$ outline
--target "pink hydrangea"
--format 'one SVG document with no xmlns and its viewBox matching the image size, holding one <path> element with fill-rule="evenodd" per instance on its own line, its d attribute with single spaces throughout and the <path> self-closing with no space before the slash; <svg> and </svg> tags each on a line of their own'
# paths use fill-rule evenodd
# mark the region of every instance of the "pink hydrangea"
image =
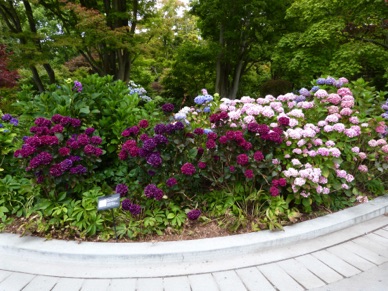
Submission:
<svg viewBox="0 0 388 291">
<path fill-rule="evenodd" d="M 381 149 L 384 153 L 388 153 L 388 145 L 384 145 L 384 147 L 383 145 Z"/>
<path fill-rule="evenodd" d="M 320 89 L 316 92 L 315 92 L 314 96 L 318 98 L 324 98 L 328 96 L 328 95 L 327 91 L 323 89 Z"/>
<path fill-rule="evenodd" d="M 343 108 L 340 112 L 341 115 L 344 116 L 350 116 L 353 112 L 353 110 L 349 108 Z"/>
<path fill-rule="evenodd" d="M 331 114 L 338 113 L 339 111 L 339 110 L 338 106 L 329 106 L 328 109 L 328 113 Z"/>
<path fill-rule="evenodd" d="M 358 170 L 361 172 L 365 172 L 363 173 L 368 172 L 368 167 L 365 165 L 359 165 Z"/>
<path fill-rule="evenodd" d="M 350 150 L 355 153 L 359 153 L 360 152 L 360 148 L 358 147 L 354 147 Z"/>
<path fill-rule="evenodd" d="M 318 139 L 314 139 L 313 142 L 315 146 L 320 146 L 324 143 L 323 142 L 321 139 L 317 138 Z"/>
<path fill-rule="evenodd" d="M 331 95 L 330 93 L 327 99 L 326 98 L 327 102 L 329 102 L 336 105 L 338 104 L 342 101 L 341 97 L 337 94 L 332 93 Z"/>
<path fill-rule="evenodd" d="M 358 117 L 354 116 L 353 116 L 349 118 L 349 122 L 353 124 L 358 124 L 359 122 L 359 121 Z"/>
<path fill-rule="evenodd" d="M 297 177 L 294 181 L 294 185 L 298 186 L 302 186 L 306 183 L 306 179 L 299 177 Z"/>
<path fill-rule="evenodd" d="M 323 187 L 322 191 L 323 192 L 321 193 L 326 195 L 330 193 L 330 189 L 326 187 Z"/>
<path fill-rule="evenodd" d="M 354 176 L 350 174 L 347 174 L 346 179 L 346 181 L 350 183 L 354 180 Z"/>
<path fill-rule="evenodd" d="M 344 130 L 345 135 L 351 138 L 355 137 L 359 135 L 354 129 L 349 128 Z"/>
<path fill-rule="evenodd" d="M 324 126 L 324 130 L 325 132 L 329 132 L 333 131 L 333 126 L 329 125 L 325 125 L 327 126 Z"/>
<path fill-rule="evenodd" d="M 350 188 L 349 187 L 347 184 L 343 184 L 342 183 L 341 188 L 346 190 Z"/>
<path fill-rule="evenodd" d="M 338 119 L 337 115 L 333 114 L 331 114 L 327 116 L 325 120 L 326 122 L 330 123 L 334 123 L 338 122 L 339 118 Z"/>
<path fill-rule="evenodd" d="M 325 144 L 327 147 L 331 147 L 335 146 L 335 142 L 331 140 L 329 140 L 325 142 Z"/>
<path fill-rule="evenodd" d="M 344 170 L 338 170 L 337 169 L 336 174 L 338 178 L 343 178 L 345 179 L 347 175 L 347 172 Z"/>
<path fill-rule="evenodd" d="M 328 123 L 326 121 L 322 120 L 320 121 L 316 124 L 320 127 L 323 127 L 327 125 Z"/>
<path fill-rule="evenodd" d="M 340 157 L 341 153 L 339 149 L 337 148 L 330 148 L 329 150 L 332 156 L 335 157 Z"/>
<path fill-rule="evenodd" d="M 377 141 L 377 145 L 379 146 L 384 145 L 388 144 L 387 143 L 385 139 L 380 139 L 378 140 Z"/>
<path fill-rule="evenodd" d="M 378 145 L 376 140 L 373 139 L 369 141 L 368 144 L 368 145 L 372 147 L 376 147 Z"/>
<path fill-rule="evenodd" d="M 365 154 L 367 153 L 361 152 L 359 154 L 360 159 L 362 160 L 366 159 L 367 155 Z"/>
</svg>

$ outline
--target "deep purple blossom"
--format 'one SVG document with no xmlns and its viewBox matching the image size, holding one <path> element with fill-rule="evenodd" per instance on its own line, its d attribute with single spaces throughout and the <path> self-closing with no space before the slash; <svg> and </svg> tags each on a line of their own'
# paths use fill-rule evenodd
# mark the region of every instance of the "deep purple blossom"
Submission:
<svg viewBox="0 0 388 291">
<path fill-rule="evenodd" d="M 122 209 L 128 211 L 130 210 L 130 207 L 132 204 L 130 200 L 130 199 L 127 198 L 123 200 L 121 206 L 122 204 Z"/>
<path fill-rule="evenodd" d="M 201 211 L 198 209 L 192 209 L 194 210 L 190 210 L 187 214 L 188 219 L 193 221 L 198 219 L 201 214 Z"/>
<path fill-rule="evenodd" d="M 134 204 L 134 203 L 130 205 L 129 208 L 130 213 L 135 216 L 135 215 L 139 215 L 141 212 L 141 206 L 137 204 Z"/>
<path fill-rule="evenodd" d="M 87 173 L 87 168 L 81 165 L 78 165 L 70 169 L 70 173 L 73 174 L 83 174 Z"/>
<path fill-rule="evenodd" d="M 93 128 L 86 128 L 85 130 L 85 134 L 88 135 L 92 135 L 94 133 L 95 129 Z"/>
<path fill-rule="evenodd" d="M 170 103 L 167 103 L 162 106 L 162 110 L 166 113 L 168 113 L 174 111 L 174 105 Z"/>
<path fill-rule="evenodd" d="M 128 186 L 124 184 L 118 184 L 115 189 L 115 192 L 121 195 L 120 196 L 120 197 L 124 197 L 128 192 Z"/>
<path fill-rule="evenodd" d="M 175 131 L 179 131 L 184 129 L 184 126 L 182 122 L 179 121 L 174 124 L 174 129 Z"/>
<path fill-rule="evenodd" d="M 249 179 L 253 179 L 254 175 L 253 170 L 249 169 L 248 169 L 244 171 L 244 176 Z"/>
<path fill-rule="evenodd" d="M 8 114 L 4 114 L 2 117 L 2 120 L 6 121 L 10 121 L 12 119 L 12 115 L 7 113 Z"/>
<path fill-rule="evenodd" d="M 147 163 L 151 165 L 151 166 L 155 168 L 159 167 L 162 163 L 163 162 L 161 157 L 159 153 L 152 153 L 147 159 Z"/>
<path fill-rule="evenodd" d="M 51 166 L 49 171 L 51 176 L 56 177 L 57 177 L 61 176 L 64 172 L 64 171 L 61 166 L 60 164 L 56 164 L 52 166 Z"/>
<path fill-rule="evenodd" d="M 256 151 L 254 154 L 254 160 L 257 161 L 262 161 L 264 158 L 264 156 L 262 152 L 260 151 Z"/>
<path fill-rule="evenodd" d="M 144 193 L 147 198 L 155 198 L 156 200 L 160 200 L 162 199 L 164 194 L 162 190 L 158 188 L 155 184 L 150 184 L 146 186 L 144 190 Z"/>
<path fill-rule="evenodd" d="M 90 139 L 90 143 L 95 144 L 93 145 L 98 145 L 102 143 L 102 141 L 101 137 L 97 136 L 92 136 Z"/>
<path fill-rule="evenodd" d="M 153 151 L 156 148 L 157 144 L 154 139 L 150 138 L 150 139 L 144 141 L 143 144 L 143 149 L 149 152 Z"/>
<path fill-rule="evenodd" d="M 157 134 L 164 134 L 166 131 L 166 125 L 164 124 L 157 124 L 156 126 L 155 124 L 154 131 Z"/>
<path fill-rule="evenodd" d="M 72 167 L 73 163 L 70 159 L 66 159 L 64 160 L 59 164 L 61 169 L 61 170 L 65 171 L 70 169 Z"/>
<path fill-rule="evenodd" d="M 177 180 L 173 177 L 172 177 L 168 179 L 167 178 L 166 184 L 168 187 L 172 187 L 177 184 Z"/>
</svg>

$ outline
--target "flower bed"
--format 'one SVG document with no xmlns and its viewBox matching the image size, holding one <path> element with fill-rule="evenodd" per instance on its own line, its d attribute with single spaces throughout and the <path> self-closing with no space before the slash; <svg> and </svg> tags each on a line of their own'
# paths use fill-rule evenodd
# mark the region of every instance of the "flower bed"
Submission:
<svg viewBox="0 0 388 291">
<path fill-rule="evenodd" d="M 32 218 L 23 226 L 26 230 L 47 234 L 49 229 L 66 230 L 70 236 L 100 235 L 100 239 L 109 239 L 114 235 L 110 227 L 111 217 L 105 213 L 96 213 L 95 204 L 97 197 L 115 192 L 121 195 L 121 207 L 117 212 L 117 232 L 120 237 L 135 238 L 156 233 L 162 235 L 166 229 L 178 231 L 189 224 L 214 222 L 232 232 L 248 229 L 252 231 L 264 228 L 274 229 L 296 221 L 301 216 L 324 209 L 333 211 L 367 200 L 367 194 L 383 195 L 388 165 L 386 113 L 380 114 L 387 104 L 383 104 L 379 112 L 367 109 L 374 106 L 375 98 L 361 99 L 356 93 L 362 92 L 363 83 L 355 82 L 350 86 L 345 78 L 336 79 L 329 77 L 319 79 L 311 89 L 303 88 L 298 92 L 277 96 L 267 96 L 255 99 L 247 96 L 233 100 L 209 95 L 206 90 L 194 99 L 195 105 L 175 111 L 172 103 L 163 104 L 159 113 L 152 112 L 122 130 L 117 149 L 117 161 L 110 161 L 116 168 L 98 165 L 104 144 L 115 144 L 91 134 L 100 130 L 81 125 L 80 119 L 58 115 L 47 118 L 38 118 L 30 130 L 35 136 L 24 138 L 24 146 L 15 152 L 15 156 L 28 162 L 25 168 L 36 182 L 35 191 L 41 191 L 41 195 L 31 195 L 31 207 L 23 214 Z M 79 94 L 84 86 L 78 81 L 76 90 Z"/>
</svg>

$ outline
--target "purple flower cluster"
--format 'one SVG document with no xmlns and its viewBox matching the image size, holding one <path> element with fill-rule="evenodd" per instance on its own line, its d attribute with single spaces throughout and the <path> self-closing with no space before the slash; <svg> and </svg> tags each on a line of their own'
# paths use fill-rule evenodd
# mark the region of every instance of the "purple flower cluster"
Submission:
<svg viewBox="0 0 388 291">
<path fill-rule="evenodd" d="M 193 221 L 198 219 L 201 214 L 201 211 L 198 209 L 192 209 L 194 210 L 190 210 L 187 214 L 188 219 Z"/>
<path fill-rule="evenodd" d="M 158 188 L 155 184 L 148 184 L 144 189 L 144 193 L 147 198 L 153 198 L 158 201 L 162 199 L 164 194 L 162 190 Z"/>
<path fill-rule="evenodd" d="M 74 81 L 73 91 L 77 91 L 78 93 L 82 92 L 82 88 L 83 90 L 81 82 L 77 81 Z"/>
<path fill-rule="evenodd" d="M 167 178 L 166 184 L 168 187 L 172 187 L 177 184 L 177 180 L 173 177 L 172 177 L 168 179 Z"/>
<path fill-rule="evenodd" d="M 169 113 L 174 111 L 174 105 L 170 103 L 167 103 L 162 106 L 162 110 L 166 113 Z"/>
<path fill-rule="evenodd" d="M 18 124 L 18 119 L 14 117 L 10 114 L 5 114 L 2 116 L 2 120 L 8 122 L 14 126 L 17 126 Z M 4 125 L 0 126 L 3 127 L 3 126 Z"/>
<path fill-rule="evenodd" d="M 141 206 L 137 204 L 132 203 L 130 200 L 130 199 L 127 198 L 122 201 L 122 209 L 126 211 L 128 211 L 133 215 L 139 215 L 141 212 Z"/>
<path fill-rule="evenodd" d="M 128 186 L 124 184 L 118 184 L 115 189 L 115 192 L 121 195 L 119 196 L 122 197 L 123 197 L 127 195 L 128 191 Z"/>
</svg>

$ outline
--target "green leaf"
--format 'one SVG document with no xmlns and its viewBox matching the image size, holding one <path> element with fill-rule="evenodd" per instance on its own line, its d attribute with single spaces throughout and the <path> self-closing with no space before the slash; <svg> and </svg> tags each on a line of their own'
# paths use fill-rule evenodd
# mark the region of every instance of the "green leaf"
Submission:
<svg viewBox="0 0 388 291">
<path fill-rule="evenodd" d="M 79 113 L 89 114 L 90 112 L 89 106 L 88 106 L 81 108 L 79 111 Z"/>
</svg>

